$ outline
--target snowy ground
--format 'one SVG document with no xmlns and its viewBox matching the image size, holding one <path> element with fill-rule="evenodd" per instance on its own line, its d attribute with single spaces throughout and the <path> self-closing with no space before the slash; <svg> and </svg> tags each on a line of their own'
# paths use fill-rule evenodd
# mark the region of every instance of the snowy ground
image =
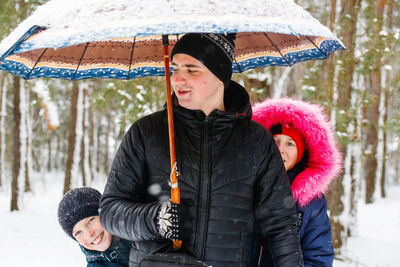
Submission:
<svg viewBox="0 0 400 267">
<path fill-rule="evenodd" d="M 370 267 L 400 267 L 400 186 L 388 188 L 388 195 L 386 199 L 382 199 L 373 204 L 367 205 L 360 203 L 358 209 L 359 233 L 358 237 L 349 239 L 343 256 L 349 261 L 345 263 L 339 262 L 335 262 L 334 267 L 354 266 L 361 267 L 367 266 Z"/>
<path fill-rule="evenodd" d="M 43 179 L 37 180 L 34 184 L 34 193 L 25 194 L 20 206 L 20 212 L 9 212 L 10 200 L 10 188 L 8 184 L 4 185 L 0 190 L 0 235 L 2 240 L 1 245 L 1 266 L 10 267 L 38 266 L 43 267 L 57 267 L 86 266 L 84 257 L 76 243 L 72 240 L 61 230 L 56 217 L 58 203 L 61 198 L 63 174 L 48 174 Z M 356 266 L 361 267 L 400 267 L 400 187 L 393 187 L 388 190 L 388 198 L 371 205 L 359 205 L 359 236 L 348 240 L 344 256 L 348 262 L 334 261 L 334 267 Z M 98 183 L 92 186 L 102 191 L 103 183 Z"/>
</svg>

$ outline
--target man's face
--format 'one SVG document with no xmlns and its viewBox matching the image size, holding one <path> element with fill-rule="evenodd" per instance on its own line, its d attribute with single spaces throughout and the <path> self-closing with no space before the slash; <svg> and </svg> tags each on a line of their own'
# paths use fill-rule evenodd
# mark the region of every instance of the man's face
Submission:
<svg viewBox="0 0 400 267">
<path fill-rule="evenodd" d="M 112 240 L 112 235 L 106 231 L 100 223 L 99 216 L 92 216 L 83 219 L 74 225 L 72 232 L 73 237 L 85 248 L 91 250 L 100 251 L 104 251 L 108 249 L 111 244 Z"/>
<path fill-rule="evenodd" d="M 180 105 L 188 109 L 195 110 L 201 110 L 208 116 L 213 110 L 218 109 L 224 111 L 224 104 L 223 100 L 224 94 L 224 85 L 213 73 L 198 60 L 186 54 L 175 54 L 172 61 L 173 72 L 171 80 L 176 95 Z"/>
</svg>

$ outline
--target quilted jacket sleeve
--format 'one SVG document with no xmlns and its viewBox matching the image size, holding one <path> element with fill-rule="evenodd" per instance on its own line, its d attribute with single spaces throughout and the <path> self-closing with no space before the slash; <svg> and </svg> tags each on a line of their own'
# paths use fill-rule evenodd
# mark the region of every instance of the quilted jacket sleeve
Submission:
<svg viewBox="0 0 400 267">
<path fill-rule="evenodd" d="M 323 195 L 322 198 L 315 198 L 304 208 L 300 208 L 299 212 L 304 212 L 301 230 L 301 244 L 303 252 L 304 262 L 305 266 L 320 266 L 329 267 L 333 265 L 334 252 L 332 240 L 331 228 L 327 211 L 327 206 L 325 197 Z"/>
<path fill-rule="evenodd" d="M 135 241 L 150 240 L 158 236 L 155 221 L 158 209 L 160 205 L 157 201 L 144 204 L 146 191 L 145 184 L 145 162 L 143 138 L 140 128 L 139 123 L 135 123 L 129 130 L 124 137 L 114 159 L 100 204 L 100 216 L 101 222 L 105 229 L 111 233 L 122 238 Z"/>
<path fill-rule="evenodd" d="M 278 149 L 272 137 L 268 135 L 264 143 L 267 150 L 263 159 L 259 172 L 259 179 L 258 192 L 256 192 L 256 203 L 255 212 L 260 234 L 260 240 L 263 246 L 269 249 L 275 266 L 285 266 L 290 267 L 299 266 L 303 266 L 303 262 L 297 225 L 297 213 L 288 178 Z"/>
</svg>

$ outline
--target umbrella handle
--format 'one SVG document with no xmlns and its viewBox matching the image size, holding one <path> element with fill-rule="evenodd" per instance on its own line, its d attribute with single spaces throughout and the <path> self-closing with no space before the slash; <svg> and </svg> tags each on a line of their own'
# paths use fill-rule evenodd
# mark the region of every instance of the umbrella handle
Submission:
<svg viewBox="0 0 400 267">
<path fill-rule="evenodd" d="M 170 151 L 171 173 L 171 202 L 176 204 L 180 204 L 180 190 L 178 186 L 178 183 L 176 171 L 175 141 L 174 132 L 173 116 L 172 107 L 171 85 L 170 80 L 169 57 L 169 53 L 168 48 L 169 44 L 168 39 L 168 35 L 162 35 L 163 42 L 164 54 L 164 60 L 165 74 L 167 94 L 167 107 L 168 121 L 169 139 Z M 181 239 L 173 242 L 173 249 L 177 250 L 181 248 L 182 243 Z"/>
</svg>

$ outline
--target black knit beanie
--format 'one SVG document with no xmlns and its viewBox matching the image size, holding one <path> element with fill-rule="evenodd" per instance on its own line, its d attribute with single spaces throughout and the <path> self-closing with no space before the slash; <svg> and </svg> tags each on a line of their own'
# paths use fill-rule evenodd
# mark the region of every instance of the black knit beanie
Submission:
<svg viewBox="0 0 400 267">
<path fill-rule="evenodd" d="M 81 187 L 70 190 L 66 193 L 62 199 L 59 204 L 58 211 L 58 220 L 60 224 L 63 229 L 69 236 L 75 240 L 72 234 L 72 230 L 76 223 L 83 219 L 91 216 L 95 216 L 99 215 L 98 208 L 99 210 L 99 202 L 101 197 L 101 193 L 95 189 L 88 187 Z"/>
<path fill-rule="evenodd" d="M 175 54 L 181 53 L 189 55 L 198 60 L 203 64 L 218 78 L 223 82 L 226 89 L 229 84 L 232 74 L 232 64 L 234 57 L 234 50 L 235 46 L 234 42 L 235 36 L 234 34 L 222 35 L 224 34 L 206 33 L 190 33 L 184 35 L 175 45 L 171 53 L 171 61 Z"/>
</svg>

